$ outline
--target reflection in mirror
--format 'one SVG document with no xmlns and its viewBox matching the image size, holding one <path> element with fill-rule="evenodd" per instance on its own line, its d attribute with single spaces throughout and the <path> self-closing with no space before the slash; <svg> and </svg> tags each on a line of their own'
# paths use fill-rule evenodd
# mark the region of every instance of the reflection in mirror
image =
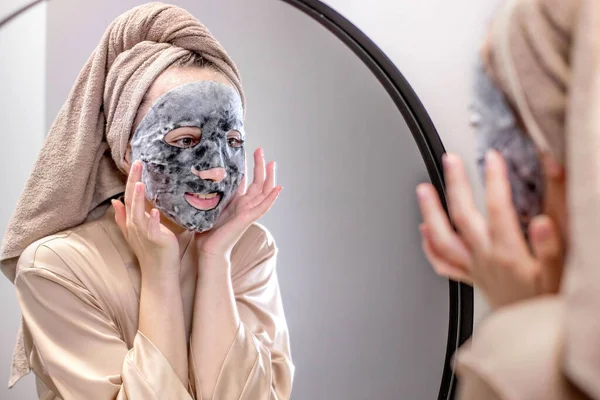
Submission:
<svg viewBox="0 0 600 400">
<path fill-rule="evenodd" d="M 422 255 L 418 230 L 419 216 L 413 189 L 428 177 L 427 170 L 407 124 L 382 86 L 358 57 L 329 31 L 297 9 L 277 0 L 200 0 L 174 1 L 197 17 L 220 42 L 240 69 L 247 105 L 244 127 L 246 158 L 250 172 L 253 166 L 252 151 L 261 146 L 268 160 L 277 160 L 277 183 L 286 187 L 272 208 L 260 221 L 271 233 L 277 245 L 277 272 L 271 279 L 278 278 L 291 346 L 291 359 L 295 368 L 292 399 L 436 399 L 445 359 L 449 309 L 447 283 L 435 277 Z M 95 1 L 55 0 L 45 5 L 46 41 L 45 99 L 46 131 L 69 95 L 78 74 L 110 22 L 121 13 L 145 2 L 116 0 Z M 246 298 L 237 298 L 242 319 L 255 311 L 253 300 L 266 294 L 248 291 Z M 36 396 L 30 382 L 21 384 L 1 397 L 11 399 Z M 255 340 L 269 342 L 269 332 L 256 323 Z M 9 364 L 12 346 L 2 348 L 2 366 Z M 18 319 L 17 302 L 10 311 L 10 319 Z M 234 291 L 244 284 L 233 280 Z M 273 323 L 278 327 L 286 327 L 283 320 Z"/>
</svg>

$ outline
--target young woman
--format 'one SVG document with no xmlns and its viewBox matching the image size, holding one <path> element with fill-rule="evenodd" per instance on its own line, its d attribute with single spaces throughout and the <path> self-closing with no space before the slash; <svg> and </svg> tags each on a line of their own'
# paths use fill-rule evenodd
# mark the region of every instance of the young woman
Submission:
<svg viewBox="0 0 600 400">
<path fill-rule="evenodd" d="M 2 257 L 4 274 L 14 280 L 24 319 L 13 362 L 12 384 L 32 368 L 37 378 L 40 399 L 289 399 L 294 368 L 291 361 L 288 334 L 275 268 L 277 248 L 268 230 L 254 222 L 269 210 L 282 188 L 275 185 L 275 164 L 265 164 L 261 149 L 255 151 L 253 182 L 246 188 L 244 115 L 245 103 L 238 70 L 220 45 L 196 19 L 181 8 L 154 2 L 127 11 L 113 22 L 85 67 L 52 128 L 4 238 Z"/>
</svg>

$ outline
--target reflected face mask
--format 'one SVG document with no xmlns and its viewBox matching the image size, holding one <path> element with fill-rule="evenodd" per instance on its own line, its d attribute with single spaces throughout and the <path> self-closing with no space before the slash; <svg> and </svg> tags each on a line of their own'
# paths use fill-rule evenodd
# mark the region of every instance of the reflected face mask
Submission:
<svg viewBox="0 0 600 400">
<path fill-rule="evenodd" d="M 477 162 L 480 178 L 485 182 L 485 154 L 490 149 L 494 149 L 500 153 L 505 160 L 512 193 L 512 200 L 519 218 L 521 228 L 527 237 L 528 222 L 535 216 L 541 213 L 544 187 L 543 173 L 538 155 L 534 144 L 530 137 L 519 127 L 518 121 L 509 105 L 503 92 L 497 88 L 485 71 L 481 61 L 476 71 L 473 101 L 471 107 L 471 122 L 476 131 L 477 155 Z"/>
<path fill-rule="evenodd" d="M 223 83 L 211 81 L 200 81 L 181 85 L 169 91 L 156 100 L 135 131 L 131 143 L 133 161 L 140 160 L 143 164 L 142 182 L 145 186 L 147 199 L 153 202 L 155 207 L 178 225 L 190 230 L 201 232 L 211 229 L 222 211 L 232 199 L 243 177 L 245 161 L 243 121 L 243 111 L 241 99 L 235 89 Z M 176 146 L 166 142 L 165 137 L 172 131 L 182 127 L 192 127 L 200 130 L 200 140 L 187 145 L 182 139 Z M 221 167 L 225 172 L 225 176 L 221 181 L 202 179 L 198 176 L 198 172 Z M 235 137 L 227 137 L 233 131 L 239 132 Z"/>
</svg>

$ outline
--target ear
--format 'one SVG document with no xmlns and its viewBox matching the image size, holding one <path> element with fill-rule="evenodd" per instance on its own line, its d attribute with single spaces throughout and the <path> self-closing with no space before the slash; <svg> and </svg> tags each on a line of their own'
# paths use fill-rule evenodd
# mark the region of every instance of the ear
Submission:
<svg viewBox="0 0 600 400">
<path fill-rule="evenodd" d="M 123 165 L 126 171 L 129 171 L 131 167 L 131 147 L 129 143 L 124 157 L 124 163 Z"/>
<path fill-rule="evenodd" d="M 564 182 L 566 174 L 565 168 L 560 164 L 550 155 L 546 153 L 541 153 L 541 159 L 542 163 L 545 177 L 549 180 L 559 183 Z"/>
</svg>

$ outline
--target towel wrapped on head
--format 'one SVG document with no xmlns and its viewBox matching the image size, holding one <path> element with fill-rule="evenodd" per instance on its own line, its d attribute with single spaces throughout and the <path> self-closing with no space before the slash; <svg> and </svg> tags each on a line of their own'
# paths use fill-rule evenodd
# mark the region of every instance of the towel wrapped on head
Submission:
<svg viewBox="0 0 600 400">
<path fill-rule="evenodd" d="M 125 171 L 123 163 L 134 121 L 139 106 L 147 90 L 158 75 L 174 63 L 195 53 L 212 64 L 229 79 L 240 94 L 245 105 L 240 75 L 235 65 L 223 48 L 203 25 L 188 12 L 176 6 L 155 2 L 136 7 L 118 17 L 109 27 L 103 36 L 100 43 L 84 66 L 66 102 L 60 111 L 49 133 L 6 230 L 0 251 L 0 261 L 3 273 L 14 282 L 16 261 L 26 247 L 39 239 L 99 217 L 105 209 L 106 200 L 124 191 Z"/>
</svg>

